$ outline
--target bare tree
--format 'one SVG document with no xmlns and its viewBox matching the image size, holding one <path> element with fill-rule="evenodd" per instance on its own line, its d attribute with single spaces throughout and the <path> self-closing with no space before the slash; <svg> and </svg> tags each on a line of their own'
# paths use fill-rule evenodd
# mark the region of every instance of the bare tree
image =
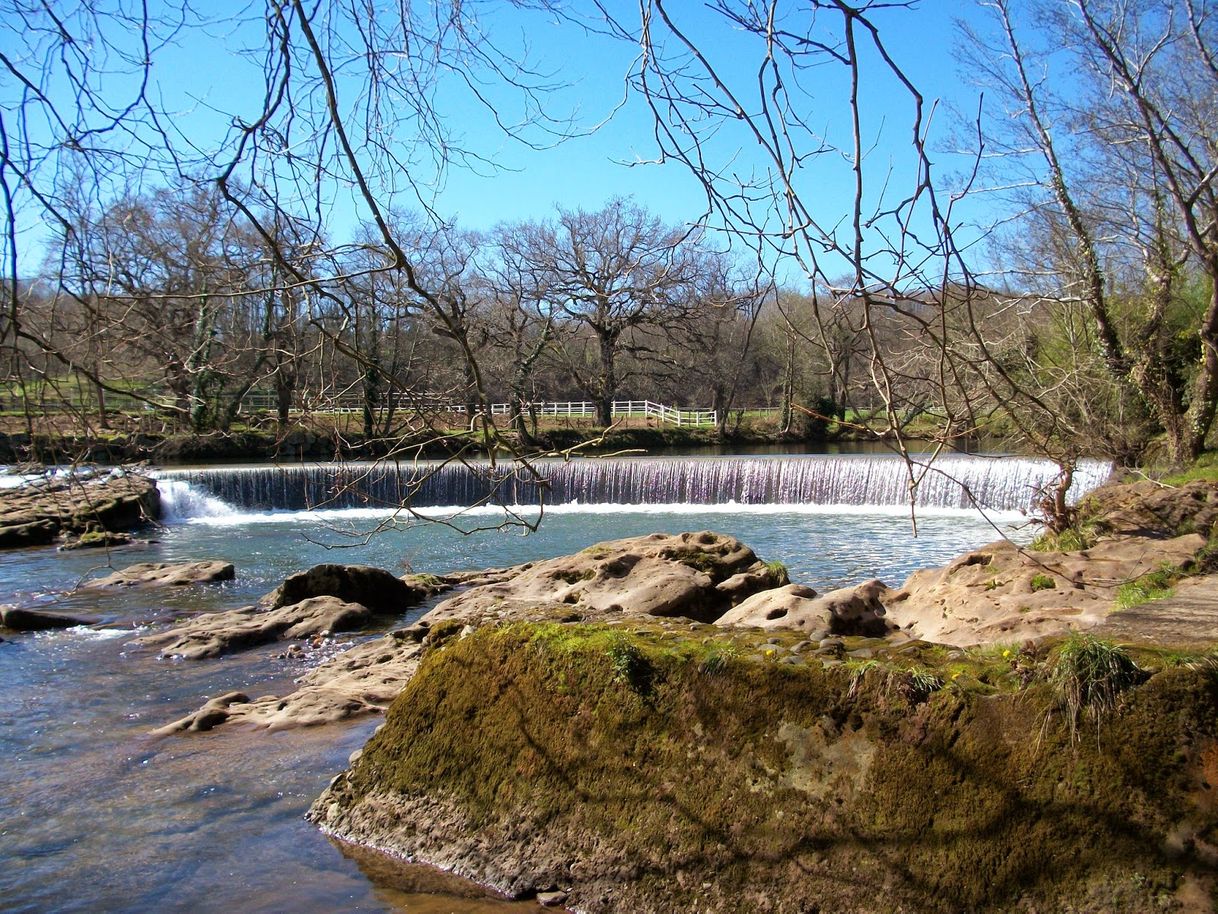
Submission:
<svg viewBox="0 0 1218 914">
<path fill-rule="evenodd" d="M 1193 459 L 1203 446 L 1218 404 L 1218 297 L 1198 302 L 1190 275 L 1201 276 L 1212 291 L 1218 275 L 1218 193 L 1212 185 L 1217 168 L 1214 93 L 1218 84 L 1212 11 L 1205 2 L 1116 2 L 1084 0 L 1017 10 L 1005 0 L 992 0 L 993 31 L 966 30 L 972 68 L 1004 102 L 1006 131 L 994 130 L 994 144 L 1002 165 L 1022 178 L 1014 203 L 1022 209 L 1021 230 L 1044 240 L 1038 251 L 1010 266 L 1022 292 L 1035 292 L 1059 310 L 1079 308 L 1089 321 L 1088 346 L 1125 401 L 1137 402 L 1166 437 L 1170 456 L 1179 463 Z M 1195 355 L 1181 350 L 1180 339 L 1196 340 Z M 1144 450 L 1146 440 L 1130 443 L 1132 457 Z"/>
<path fill-rule="evenodd" d="M 567 329 L 561 345 L 565 364 L 576 383 L 596 405 L 598 422 L 605 427 L 612 424 L 612 403 L 630 375 L 622 355 L 645 356 L 655 350 L 651 335 L 687 316 L 696 297 L 696 260 L 688 232 L 664 226 L 660 220 L 629 200 L 615 199 L 599 211 L 560 210 L 556 221 L 524 226 L 517 250 L 538 282 L 529 295 L 546 297 L 546 307 L 563 318 Z"/>
</svg>

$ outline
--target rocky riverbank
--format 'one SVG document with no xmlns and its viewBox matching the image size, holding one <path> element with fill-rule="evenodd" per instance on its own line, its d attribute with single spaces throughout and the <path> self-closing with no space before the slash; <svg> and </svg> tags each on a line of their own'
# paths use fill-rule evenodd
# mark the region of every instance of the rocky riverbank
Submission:
<svg viewBox="0 0 1218 914">
<path fill-rule="evenodd" d="M 163 736 L 243 725 L 276 731 L 387 711 L 385 725 L 312 809 L 316 822 L 339 838 L 450 869 L 510 893 L 593 911 L 1205 911 L 1218 880 L 1218 613 L 1205 610 L 1205 594 L 1218 592 L 1214 564 L 1218 485 L 1199 483 L 1174 489 L 1141 483 L 1100 490 L 1082 507 L 1076 527 L 1029 550 L 998 542 L 892 586 L 876 580 L 820 595 L 731 537 L 709 532 L 635 537 L 512 568 L 401 576 L 361 566 L 323 565 L 293 576 L 251 607 L 189 616 L 138 643 L 167 657 L 198 662 L 271 643 L 287 657 L 330 655 L 278 696 L 228 691 L 156 731 Z M 339 652 L 338 633 L 393 625 L 410 608 L 430 605 L 418 621 Z M 176 573 L 159 569 L 118 577 L 157 587 Z M 1129 649 L 1093 639 L 1119 631 Z"/>
<path fill-rule="evenodd" d="M 40 477 L 18 487 L 0 489 L 0 548 L 47 545 L 59 541 L 75 546 L 104 546 L 128 540 L 115 536 L 156 520 L 160 513 L 160 500 L 155 481 L 141 474 L 118 471 L 90 471 L 82 469 L 73 473 Z"/>
<path fill-rule="evenodd" d="M 414 658 L 418 667 L 375 737 L 313 807 L 312 817 L 335 836 L 442 866 L 521 897 L 542 893 L 584 911 L 1212 911 L 1218 865 L 1218 723 L 1217 628 L 1198 629 L 1169 649 L 1134 621 L 1129 631 L 1142 644 L 1126 651 L 1077 632 L 1108 627 L 1125 612 L 1121 590 L 1153 578 L 1195 588 L 1209 582 L 1218 487 L 1203 483 L 1172 490 L 1144 483 L 1104 490 L 1083 507 L 1076 530 L 1026 551 L 998 543 L 911 578 L 898 590 L 876 581 L 822 596 L 790 583 L 757 588 L 709 623 L 640 614 L 618 619 L 561 613 L 565 600 L 545 601 L 551 621 L 528 621 L 506 594 L 472 590 L 432 612 L 453 624 L 425 634 Z M 1159 626 L 1181 610 L 1168 598 L 1134 607 Z M 470 618 L 460 608 L 506 605 L 507 612 Z"/>
</svg>

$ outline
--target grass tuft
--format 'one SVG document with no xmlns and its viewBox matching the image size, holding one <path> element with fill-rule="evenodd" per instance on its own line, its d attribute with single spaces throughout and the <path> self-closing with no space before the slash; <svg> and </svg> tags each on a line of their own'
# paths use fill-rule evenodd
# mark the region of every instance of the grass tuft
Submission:
<svg viewBox="0 0 1218 914">
<path fill-rule="evenodd" d="M 1121 692 L 1146 680 L 1148 673 L 1136 664 L 1125 649 L 1108 641 L 1084 634 L 1073 634 L 1059 645 L 1048 669 L 1048 680 L 1056 694 L 1058 706 L 1065 713 L 1072 742 L 1077 741 L 1080 723 L 1085 715 L 1092 715 L 1098 727 L 1101 718 L 1115 710 Z"/>
<path fill-rule="evenodd" d="M 1032 591 L 1035 592 L 1056 588 L 1056 582 L 1052 576 L 1042 573 L 1038 573 L 1032 577 L 1030 584 Z"/>
</svg>

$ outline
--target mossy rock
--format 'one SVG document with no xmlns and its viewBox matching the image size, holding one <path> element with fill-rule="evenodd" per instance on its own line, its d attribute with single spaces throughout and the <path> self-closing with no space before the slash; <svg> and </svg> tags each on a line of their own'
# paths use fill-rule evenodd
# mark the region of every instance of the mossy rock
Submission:
<svg viewBox="0 0 1218 914">
<path fill-rule="evenodd" d="M 1113 911 L 1175 910 L 1177 893 L 1211 886 L 1218 821 L 1218 682 L 1211 669 L 1170 668 L 1123 694 L 1121 706 L 1073 742 L 1047 686 L 983 693 L 950 685 L 920 694 L 891 689 L 892 676 L 854 676 L 844 664 L 775 663 L 739 639 L 624 626 L 514 624 L 480 631 L 432 651 L 356 764 L 315 803 L 311 815 L 340 836 L 427 860 L 521 896 L 555 885 L 570 892 L 569 903 L 585 911 Z M 935 662 L 937 649 L 909 651 L 908 663 Z"/>
</svg>

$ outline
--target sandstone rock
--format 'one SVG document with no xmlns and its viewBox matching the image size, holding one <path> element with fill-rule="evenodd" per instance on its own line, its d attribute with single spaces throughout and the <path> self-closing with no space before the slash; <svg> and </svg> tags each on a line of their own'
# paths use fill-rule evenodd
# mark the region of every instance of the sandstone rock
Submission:
<svg viewBox="0 0 1218 914">
<path fill-rule="evenodd" d="M 77 617 L 48 612 L 24 609 L 9 606 L 0 607 L 0 625 L 11 630 L 27 632 L 60 629 L 95 624 L 98 620 L 93 618 Z"/>
<path fill-rule="evenodd" d="M 85 532 L 79 536 L 64 543 L 58 547 L 60 551 L 69 551 L 98 548 L 108 548 L 133 544 L 135 540 L 130 533 L 99 530 Z"/>
<path fill-rule="evenodd" d="M 172 723 L 153 731 L 152 735 L 163 736 L 182 731 L 190 731 L 197 732 L 208 731 L 227 720 L 233 707 L 249 702 L 249 697 L 241 692 L 234 691 L 208 701 L 202 708 Z"/>
<path fill-rule="evenodd" d="M 163 655 L 194 659 L 203 659 L 284 639 L 318 638 L 329 633 L 355 630 L 369 625 L 377 618 L 394 617 L 426 598 L 451 586 L 444 578 L 413 574 L 401 579 L 384 570 L 368 566 L 324 564 L 291 576 L 256 605 L 230 611 L 200 615 L 175 629 L 138 639 L 140 644 L 159 648 Z"/>
<path fill-rule="evenodd" d="M 426 628 L 412 627 L 355 647 L 336 656 L 298 679 L 296 690 L 285 696 L 266 696 L 224 708 L 224 722 L 241 722 L 273 731 L 325 724 L 366 714 L 383 712 L 404 687 L 417 668 L 423 652 Z M 197 717 L 209 711 L 210 702 L 193 714 L 153 732 L 166 733 L 189 728 Z M 215 720 L 208 725 L 213 726 L 222 721 Z"/>
<path fill-rule="evenodd" d="M 192 660 L 214 657 L 283 639 L 299 639 L 321 634 L 353 630 L 368 624 L 374 617 L 372 611 L 362 604 L 346 602 L 330 595 L 305 599 L 298 603 L 270 610 L 252 606 L 226 612 L 204 614 L 175 629 L 137 639 L 138 644 L 159 648 L 162 655 Z"/>
<path fill-rule="evenodd" d="M 1080 506 L 1080 515 L 1084 524 L 1091 524 L 1099 533 L 1167 539 L 1194 532 L 1206 535 L 1218 524 L 1218 484 L 1206 481 L 1195 481 L 1179 487 L 1167 487 L 1150 479 L 1130 484 L 1105 486 L 1089 494 Z"/>
<path fill-rule="evenodd" d="M 1111 611 L 1118 586 L 1165 565 L 1179 565 L 1192 560 L 1206 543 L 1198 533 L 1165 539 L 1126 535 L 1100 541 L 1089 549 L 1071 552 L 1031 552 L 1006 541 L 995 542 L 965 555 L 942 567 L 917 571 L 898 589 L 883 597 L 889 620 L 913 637 L 958 646 L 1035 639 L 1091 628 L 1103 622 Z"/>
<path fill-rule="evenodd" d="M 452 619 L 474 622 L 552 617 L 566 612 L 570 620 L 612 619 L 630 615 L 681 616 L 704 622 L 713 621 L 727 609 L 761 589 L 777 586 L 785 571 L 766 567 L 751 550 L 734 538 L 707 531 L 675 535 L 655 534 L 596 544 L 578 553 L 510 569 L 441 603 L 423 618 L 430 624 Z"/>
<path fill-rule="evenodd" d="M 358 565 L 322 564 L 288 577 L 281 586 L 264 597 L 260 602 L 272 609 L 300 602 L 309 598 L 323 596 L 336 597 L 346 602 L 362 604 L 377 614 L 398 613 L 426 597 L 443 591 L 451 586 L 447 579 L 432 576 L 410 575 L 401 580 L 383 569 Z"/>
<path fill-rule="evenodd" d="M 0 548 L 47 545 L 62 533 L 81 533 L 91 530 L 123 531 L 159 517 L 160 502 L 155 480 L 135 474 L 116 475 L 112 473 L 91 476 L 82 469 L 70 478 L 59 477 L 35 481 L 12 489 L 0 489 Z"/>
<path fill-rule="evenodd" d="M 181 586 L 193 584 L 216 583 L 233 580 L 235 576 L 234 565 L 226 562 L 214 560 L 182 563 L 140 563 L 129 566 L 105 577 L 86 582 L 83 586 L 87 588 L 103 588 L 125 586 Z"/>
<path fill-rule="evenodd" d="M 811 588 L 795 584 L 755 594 L 718 619 L 715 624 L 722 626 L 747 626 L 771 629 L 797 629 L 807 633 L 809 639 L 818 641 L 830 634 L 880 636 L 887 633 L 891 627 L 884 619 L 886 611 L 882 601 L 890 589 L 877 579 L 856 586 L 839 589 L 820 596 Z"/>
</svg>

